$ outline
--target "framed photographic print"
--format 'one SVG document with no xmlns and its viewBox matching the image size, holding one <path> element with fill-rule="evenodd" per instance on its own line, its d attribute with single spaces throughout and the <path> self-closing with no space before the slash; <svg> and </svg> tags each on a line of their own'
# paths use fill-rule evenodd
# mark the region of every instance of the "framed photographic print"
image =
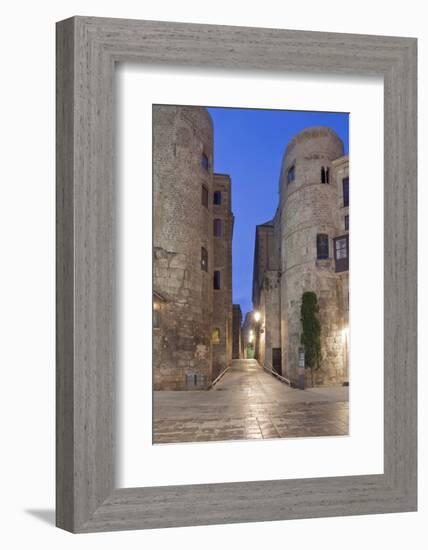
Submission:
<svg viewBox="0 0 428 550">
<path fill-rule="evenodd" d="M 57 526 L 73 532 L 85 532 L 409 511 L 416 510 L 416 39 L 143 21 L 74 17 L 57 24 Z"/>
</svg>

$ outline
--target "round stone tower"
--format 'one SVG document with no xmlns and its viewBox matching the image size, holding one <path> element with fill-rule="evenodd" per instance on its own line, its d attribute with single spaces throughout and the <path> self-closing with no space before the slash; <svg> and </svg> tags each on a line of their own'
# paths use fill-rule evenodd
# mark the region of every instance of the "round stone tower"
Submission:
<svg viewBox="0 0 428 550">
<path fill-rule="evenodd" d="M 153 280 L 154 302 L 154 355 L 153 360 L 155 389 L 201 389 L 208 386 L 211 378 L 211 360 L 212 278 L 213 247 L 212 242 L 212 188 L 213 130 L 211 118 L 206 109 L 197 107 L 153 106 L 153 178 L 154 216 L 153 225 L 154 269 Z"/>
<path fill-rule="evenodd" d="M 282 335 L 282 359 L 286 374 L 294 383 L 298 384 L 298 363 L 301 334 L 302 330 L 300 316 L 302 294 L 306 291 L 314 291 L 318 298 L 321 327 L 321 368 L 314 371 L 313 384 L 333 385 L 343 382 L 343 355 L 341 333 L 341 317 L 339 309 L 339 283 L 335 268 L 333 240 L 338 234 L 338 216 L 337 212 L 338 196 L 337 184 L 333 177 L 332 161 L 343 155 L 343 143 L 331 129 L 324 127 L 306 128 L 294 137 L 287 147 L 283 160 L 280 179 L 281 239 L 282 298 L 281 303 Z M 310 370 L 306 368 L 306 386 L 312 383 Z"/>
</svg>

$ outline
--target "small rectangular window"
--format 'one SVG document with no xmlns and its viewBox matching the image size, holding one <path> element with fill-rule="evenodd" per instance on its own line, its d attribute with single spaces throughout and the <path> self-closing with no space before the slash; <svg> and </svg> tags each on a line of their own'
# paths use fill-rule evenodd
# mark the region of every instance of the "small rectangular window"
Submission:
<svg viewBox="0 0 428 550">
<path fill-rule="evenodd" d="M 208 190 L 206 186 L 204 185 L 202 185 L 202 187 L 201 202 L 203 206 L 208 208 Z"/>
<path fill-rule="evenodd" d="M 213 344 L 219 344 L 220 342 L 220 329 L 218 328 L 214 328 L 212 332 L 212 336 L 211 339 Z"/>
<path fill-rule="evenodd" d="M 347 178 L 343 178 L 342 182 L 343 198 L 343 207 L 348 207 L 349 205 L 349 177 L 345 177 Z"/>
<path fill-rule="evenodd" d="M 215 290 L 219 290 L 221 287 L 221 272 L 217 270 L 215 271 L 214 272 L 213 283 L 213 287 Z"/>
<path fill-rule="evenodd" d="M 202 270 L 207 272 L 208 270 L 208 254 L 207 250 L 203 247 L 201 247 L 201 268 Z"/>
<path fill-rule="evenodd" d="M 221 237 L 222 235 L 222 220 L 220 219 L 214 219 L 213 222 L 213 232 L 215 237 Z"/>
<path fill-rule="evenodd" d="M 317 259 L 328 259 L 329 257 L 329 239 L 327 234 L 318 234 L 316 243 L 317 247 Z"/>
<path fill-rule="evenodd" d="M 222 195 L 221 191 L 214 191 L 213 198 L 213 203 L 216 205 L 221 205 L 222 201 Z"/>
<path fill-rule="evenodd" d="M 347 256 L 347 245 L 345 237 L 340 239 L 336 239 L 335 243 L 336 257 L 337 260 L 346 258 Z"/>
<path fill-rule="evenodd" d="M 335 266 L 336 272 L 341 272 L 349 270 L 349 244 L 348 235 L 345 235 L 334 239 L 334 244 Z"/>
<path fill-rule="evenodd" d="M 204 170 L 208 170 L 209 166 L 209 162 L 208 158 L 206 154 L 202 154 L 201 161 L 201 165 Z"/>
<path fill-rule="evenodd" d="M 160 328 L 160 306 L 159 302 L 154 301 L 153 304 L 153 328 L 157 329 Z"/>
<path fill-rule="evenodd" d="M 346 215 L 344 218 L 344 225 L 345 231 L 349 231 L 349 215 Z"/>
</svg>

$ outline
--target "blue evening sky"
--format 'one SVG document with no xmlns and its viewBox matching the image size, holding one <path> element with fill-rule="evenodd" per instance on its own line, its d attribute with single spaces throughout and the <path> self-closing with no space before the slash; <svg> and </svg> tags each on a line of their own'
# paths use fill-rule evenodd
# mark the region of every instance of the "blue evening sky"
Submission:
<svg viewBox="0 0 428 550">
<path fill-rule="evenodd" d="M 296 133 L 310 126 L 329 126 L 343 139 L 346 155 L 349 149 L 349 115 L 345 113 L 337 113 L 221 108 L 208 108 L 214 122 L 214 172 L 230 174 L 232 182 L 232 208 L 235 218 L 233 241 L 233 302 L 241 305 L 243 316 L 252 309 L 252 281 L 255 229 L 256 225 L 263 223 L 273 218 L 278 202 L 278 188 L 281 163 L 286 146 Z"/>
</svg>

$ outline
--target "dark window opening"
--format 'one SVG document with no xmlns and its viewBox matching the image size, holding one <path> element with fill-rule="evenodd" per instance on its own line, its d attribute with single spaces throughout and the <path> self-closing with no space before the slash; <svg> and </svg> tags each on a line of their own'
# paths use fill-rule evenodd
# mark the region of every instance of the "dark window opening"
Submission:
<svg viewBox="0 0 428 550">
<path fill-rule="evenodd" d="M 209 166 L 209 161 L 207 155 L 203 153 L 201 157 L 201 165 L 204 170 L 208 170 Z"/>
<path fill-rule="evenodd" d="M 326 169 L 324 166 L 321 169 L 321 183 L 325 184 L 329 184 L 330 183 L 329 174 L 329 170 L 328 166 Z"/>
<path fill-rule="evenodd" d="M 222 202 L 222 195 L 221 191 L 215 191 L 213 195 L 213 203 L 216 205 L 220 205 Z"/>
<path fill-rule="evenodd" d="M 215 290 L 219 290 L 221 287 L 221 272 L 217 270 L 215 271 L 214 272 L 213 283 L 213 287 Z"/>
<path fill-rule="evenodd" d="M 157 329 L 160 328 L 160 305 L 158 302 L 154 302 L 153 305 L 153 328 Z"/>
<path fill-rule="evenodd" d="M 344 218 L 344 225 L 345 231 L 349 231 L 349 215 L 346 215 Z"/>
<path fill-rule="evenodd" d="M 288 184 L 294 181 L 295 179 L 295 167 L 294 165 L 290 167 L 287 173 L 287 182 Z"/>
<path fill-rule="evenodd" d="M 348 271 L 349 267 L 349 242 L 348 235 L 344 235 L 344 236 L 334 239 L 334 244 L 335 266 L 336 272 Z"/>
<path fill-rule="evenodd" d="M 282 356 L 281 352 L 281 348 L 272 348 L 272 366 L 273 370 L 277 372 L 280 375 L 282 375 L 282 361 L 281 356 Z"/>
<path fill-rule="evenodd" d="M 214 236 L 217 237 L 221 237 L 222 235 L 222 220 L 220 219 L 214 219 L 213 222 L 213 228 Z"/>
<path fill-rule="evenodd" d="M 203 206 L 208 208 L 208 190 L 206 186 L 204 185 L 202 185 L 202 187 L 201 202 Z"/>
<path fill-rule="evenodd" d="M 343 178 L 342 182 L 343 196 L 343 205 L 344 207 L 348 207 L 349 205 L 349 177 L 345 177 L 347 178 Z"/>
<path fill-rule="evenodd" d="M 207 250 L 203 247 L 201 247 L 201 268 L 202 270 L 207 272 L 208 270 L 208 254 Z"/>
<path fill-rule="evenodd" d="M 327 234 L 318 234 L 316 243 L 317 247 L 317 259 L 328 259 L 329 257 L 329 239 Z"/>
</svg>

